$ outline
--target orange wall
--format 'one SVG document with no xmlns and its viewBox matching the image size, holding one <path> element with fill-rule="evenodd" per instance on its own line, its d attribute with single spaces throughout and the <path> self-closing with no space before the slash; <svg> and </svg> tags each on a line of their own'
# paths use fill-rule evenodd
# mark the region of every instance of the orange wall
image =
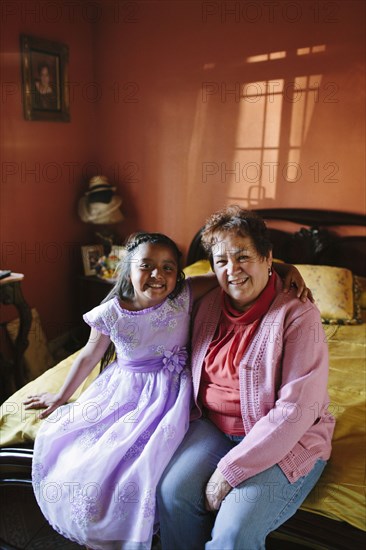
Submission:
<svg viewBox="0 0 366 550">
<path fill-rule="evenodd" d="M 159 230 L 173 236 L 184 250 L 207 215 L 236 196 L 247 206 L 313 207 L 362 212 L 365 204 L 364 169 L 364 29 L 364 3 L 359 1 L 311 2 L 305 0 L 269 2 L 144 1 L 130 2 L 103 0 L 96 15 L 89 11 L 94 2 L 56 2 L 60 12 L 52 12 L 55 1 L 7 2 L 2 21 L 2 108 L 5 121 L 1 129 L 2 163 L 1 196 L 2 266 L 25 273 L 24 292 L 30 304 L 37 307 L 49 338 L 76 323 L 77 274 L 81 271 L 79 246 L 93 241 L 92 231 L 78 220 L 75 206 L 88 178 L 98 170 L 106 174 L 119 187 L 126 219 L 120 230 L 126 235 L 136 229 Z M 292 183 L 279 177 L 263 190 L 243 175 L 248 166 L 237 149 L 241 139 L 253 145 L 260 120 L 255 111 L 255 104 L 235 96 L 245 83 L 290 80 L 305 75 L 315 75 L 320 84 L 298 160 L 301 177 Z M 73 88 L 70 123 L 28 122 L 23 119 L 20 89 L 19 33 L 30 34 L 69 44 L 70 54 L 69 72 Z M 280 130 L 280 174 L 287 155 L 293 105 L 289 98 L 283 100 L 284 115 Z M 249 64 L 247 57 L 284 51 L 287 58 Z M 296 54 L 298 48 L 324 44 L 324 53 L 300 59 Z M 224 172 L 233 169 L 239 162 L 240 175 Z M 244 124 L 245 131 L 239 132 L 239 124 Z M 31 172 L 37 165 L 39 176 Z M 95 89 L 98 96 L 89 97 Z"/>
<path fill-rule="evenodd" d="M 2 56 L 1 149 L 1 267 L 24 273 L 23 293 L 30 305 L 38 309 L 46 333 L 51 338 L 70 329 L 79 319 L 75 306 L 77 298 L 78 273 L 80 273 L 80 244 L 89 243 L 88 227 L 79 221 L 77 214 L 77 201 L 84 183 L 83 172 L 87 171 L 89 162 L 95 160 L 95 124 L 94 105 L 80 92 L 84 84 L 94 82 L 92 36 L 92 24 L 76 12 L 73 18 L 65 11 L 62 2 L 58 2 L 61 11 L 55 11 L 55 2 L 4 2 L 2 6 Z M 71 123 L 25 121 L 22 112 L 19 37 L 22 33 L 68 44 L 70 53 L 69 76 L 75 91 L 71 103 Z M 3 307 L 2 315 L 8 318 L 10 309 Z"/>
<path fill-rule="evenodd" d="M 120 91 L 113 101 L 106 97 L 97 105 L 98 157 L 108 163 L 134 163 L 137 178 L 120 177 L 119 184 L 126 201 L 127 229 L 161 230 L 171 235 L 185 248 L 210 211 L 232 201 L 231 196 L 242 196 L 244 205 L 254 207 L 310 207 L 362 212 L 365 206 L 363 117 L 365 101 L 363 87 L 364 56 L 363 23 L 364 3 L 356 1 L 332 2 L 279 2 L 270 10 L 268 2 L 140 2 L 131 17 L 115 21 L 111 12 L 103 25 L 98 26 L 96 38 L 96 74 L 103 87 Z M 256 200 L 248 200 L 250 184 L 243 176 L 248 160 L 239 161 L 240 175 L 224 173 L 237 163 L 236 150 L 239 115 L 243 100 L 229 92 L 244 83 L 283 79 L 292 80 L 303 75 L 314 75 L 320 83 L 306 135 L 301 145 L 297 171 L 289 183 L 278 176 L 275 189 Z M 288 98 L 281 132 L 280 174 L 288 159 L 285 154 L 291 126 L 291 98 Z M 245 60 L 249 56 L 286 51 L 286 59 L 249 65 Z M 317 55 L 301 57 L 296 55 L 297 49 L 316 45 L 325 45 L 325 51 Z M 254 103 L 246 103 L 244 116 L 252 116 L 255 127 L 261 123 L 253 113 Z"/>
</svg>

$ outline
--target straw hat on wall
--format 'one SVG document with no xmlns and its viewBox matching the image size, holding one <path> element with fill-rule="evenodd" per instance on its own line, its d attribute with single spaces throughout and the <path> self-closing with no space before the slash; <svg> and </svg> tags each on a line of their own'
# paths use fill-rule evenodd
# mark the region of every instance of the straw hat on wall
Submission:
<svg viewBox="0 0 366 550">
<path fill-rule="evenodd" d="M 124 219 L 120 207 L 122 203 L 122 199 L 115 194 L 116 188 L 110 184 L 106 176 L 99 175 L 91 178 L 89 182 L 89 188 L 81 198 L 78 205 L 78 214 L 82 221 L 86 223 L 101 224 L 112 224 L 120 222 Z"/>
</svg>

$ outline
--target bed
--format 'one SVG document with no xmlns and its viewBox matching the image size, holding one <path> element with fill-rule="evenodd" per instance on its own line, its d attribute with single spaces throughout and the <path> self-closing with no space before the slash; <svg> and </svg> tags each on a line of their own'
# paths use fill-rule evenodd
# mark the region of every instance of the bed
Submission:
<svg viewBox="0 0 366 550">
<path fill-rule="evenodd" d="M 312 291 L 321 314 L 330 352 L 330 374 L 329 378 L 330 410 L 337 419 L 332 456 L 321 479 L 295 516 L 268 537 L 267 548 L 273 550 L 312 548 L 316 550 L 335 549 L 343 550 L 362 548 L 366 545 L 365 498 L 364 474 L 365 470 L 365 343 L 366 299 L 366 252 L 365 219 L 362 215 L 316 210 L 294 209 L 269 209 L 256 211 L 267 220 L 274 248 L 273 253 L 276 260 L 296 263 Z M 52 531 L 43 519 L 33 498 L 30 477 L 33 441 L 39 425 L 34 411 L 24 411 L 20 402 L 29 392 L 56 391 L 71 366 L 75 354 L 54 367 L 10 397 L 2 406 L 0 450 L 0 489 L 3 503 L 0 513 L 0 548 L 8 549 L 33 548 L 78 548 L 75 544 L 67 541 Z M 188 252 L 186 274 L 193 276 L 207 271 L 209 266 L 200 243 L 201 231 L 194 236 Z M 22 517 L 22 524 L 29 522 L 29 536 L 21 537 L 15 525 L 14 514 Z M 84 384 L 72 397 L 74 401 L 83 389 L 97 376 L 99 371 L 97 366 Z M 29 520 L 29 513 L 23 511 L 27 505 L 34 520 Z"/>
</svg>

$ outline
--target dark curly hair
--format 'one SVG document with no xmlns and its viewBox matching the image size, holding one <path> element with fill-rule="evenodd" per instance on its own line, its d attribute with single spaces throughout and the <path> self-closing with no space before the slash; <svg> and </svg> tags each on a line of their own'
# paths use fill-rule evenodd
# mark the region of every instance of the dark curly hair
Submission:
<svg viewBox="0 0 366 550">
<path fill-rule="evenodd" d="M 262 258 L 267 258 L 272 249 L 272 244 L 269 238 L 268 230 L 265 223 L 262 218 L 252 211 L 243 209 L 235 204 L 216 212 L 207 219 L 201 235 L 201 241 L 212 265 L 212 248 L 222 240 L 222 233 L 231 232 L 244 237 L 249 237 L 252 241 L 257 252 Z"/>
<path fill-rule="evenodd" d="M 176 258 L 178 269 L 177 281 L 174 289 L 168 298 L 173 299 L 182 291 L 185 278 L 184 272 L 182 270 L 182 254 L 174 241 L 164 234 L 158 233 L 152 233 L 138 232 L 131 235 L 125 243 L 124 255 L 118 266 L 118 278 L 116 283 L 112 289 L 101 303 L 105 303 L 116 296 L 121 300 L 126 299 L 132 299 L 134 295 L 134 290 L 130 279 L 131 265 L 135 254 L 139 246 L 146 243 L 160 246 L 164 246 L 168 248 L 172 251 Z M 105 368 L 115 357 L 115 345 L 111 343 L 103 357 L 101 363 L 101 370 Z"/>
</svg>

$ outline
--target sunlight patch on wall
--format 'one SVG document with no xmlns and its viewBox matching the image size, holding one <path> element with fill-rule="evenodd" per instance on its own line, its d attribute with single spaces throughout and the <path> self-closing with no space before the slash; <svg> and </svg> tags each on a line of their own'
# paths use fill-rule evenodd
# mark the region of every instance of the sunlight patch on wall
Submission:
<svg viewBox="0 0 366 550">
<path fill-rule="evenodd" d="M 269 80 L 262 80 L 242 84 L 242 93 L 238 110 L 238 120 L 236 132 L 236 144 L 233 157 L 233 176 L 228 184 L 227 197 L 229 202 L 236 201 L 249 208 L 258 206 L 262 200 L 276 200 L 276 188 L 280 182 L 298 182 L 298 175 L 301 171 L 301 150 L 306 142 L 310 131 L 316 106 L 319 102 L 319 96 L 322 74 L 306 74 L 305 70 L 303 75 Z M 259 63 L 285 59 L 290 55 L 285 50 L 246 57 L 247 63 Z M 291 52 L 291 56 L 306 56 L 322 53 L 327 49 L 325 44 L 299 48 Z"/>
<path fill-rule="evenodd" d="M 243 85 L 243 93 L 239 107 L 239 112 L 236 136 L 236 145 L 233 161 L 237 171 L 228 188 L 228 200 L 233 201 L 246 201 L 245 207 L 255 207 L 264 199 L 275 199 L 276 193 L 277 170 L 280 141 L 281 120 L 283 97 L 284 79 L 247 83 Z"/>
<path fill-rule="evenodd" d="M 320 53 L 325 51 L 326 49 L 326 45 L 322 44 L 323 45 L 317 45 L 310 47 L 297 48 L 297 55 L 307 55 L 313 53 Z"/>
<path fill-rule="evenodd" d="M 260 62 L 277 59 L 285 58 L 286 56 L 286 52 L 284 51 L 277 51 L 279 52 L 274 52 L 263 54 L 256 55 L 247 57 L 246 62 L 251 63 L 255 63 Z"/>
</svg>

